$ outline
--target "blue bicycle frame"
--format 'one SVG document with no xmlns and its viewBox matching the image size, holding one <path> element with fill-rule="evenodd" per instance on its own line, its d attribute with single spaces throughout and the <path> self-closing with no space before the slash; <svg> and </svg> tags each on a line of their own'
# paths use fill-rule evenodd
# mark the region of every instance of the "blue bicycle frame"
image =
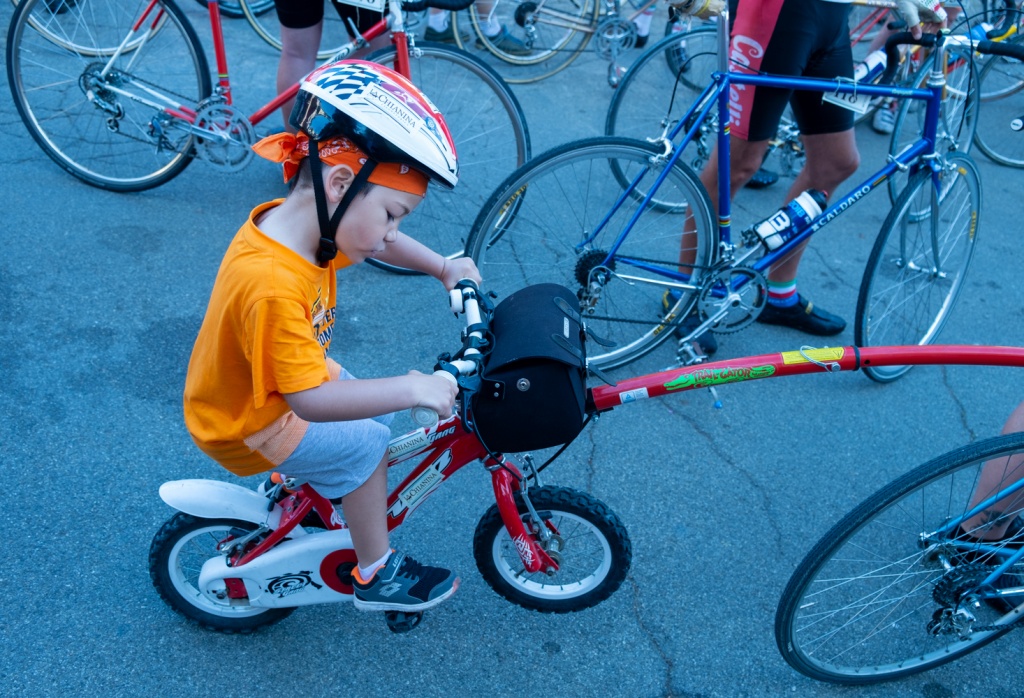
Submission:
<svg viewBox="0 0 1024 698">
<path fill-rule="evenodd" d="M 730 72 L 728 64 L 728 15 L 724 14 L 718 19 L 719 69 L 701 95 L 665 137 L 667 162 L 643 200 L 617 237 L 603 263 L 608 267 L 614 261 L 652 272 L 680 283 L 668 285 L 691 289 L 688 273 L 643 261 L 617 256 L 617 252 L 642 213 L 647 209 L 659 188 L 716 103 L 719 117 L 718 150 L 719 176 L 718 229 L 721 249 L 732 250 L 730 178 L 729 96 L 731 85 L 747 85 L 829 93 L 917 99 L 928 103 L 922 137 L 891 159 L 889 163 L 824 211 L 805 229 L 777 249 L 766 253 L 750 266 L 762 272 L 820 229 L 832 221 L 898 171 L 914 172 L 924 163 L 932 169 L 934 189 L 938 193 L 940 167 L 934 158 L 941 103 L 945 84 L 944 79 L 930 79 L 928 88 L 908 88 L 857 83 L 845 78 L 831 80 Z M 586 240 L 576 246 L 581 249 L 593 241 L 646 174 L 644 167 Z M 941 77 L 941 50 L 935 50 L 932 78 Z M 673 145 L 686 124 L 692 124 L 678 145 Z"/>
</svg>

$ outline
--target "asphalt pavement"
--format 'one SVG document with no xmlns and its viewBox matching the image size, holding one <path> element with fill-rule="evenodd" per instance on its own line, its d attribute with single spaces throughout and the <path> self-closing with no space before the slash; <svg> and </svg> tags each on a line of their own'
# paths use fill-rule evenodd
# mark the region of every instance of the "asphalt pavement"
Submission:
<svg viewBox="0 0 1024 698">
<path fill-rule="evenodd" d="M 14 696 L 249 696 L 286 693 L 298 695 L 813 696 L 1016 696 L 1024 685 L 1018 635 L 1011 635 L 951 665 L 883 686 L 848 689 L 815 682 L 789 669 L 775 649 L 773 618 L 780 593 L 798 562 L 828 527 L 858 502 L 901 473 L 955 447 L 995 433 L 1024 394 L 1024 373 L 1002 367 L 919 367 L 893 385 L 878 385 L 859 374 L 817 375 L 720 387 L 721 410 L 704 391 L 640 402 L 604 415 L 546 474 L 546 482 L 584 489 L 608 504 L 624 521 L 634 544 L 633 570 L 617 593 L 595 608 L 571 615 L 547 615 L 518 608 L 496 595 L 477 573 L 470 548 L 475 524 L 493 500 L 485 470 L 468 466 L 396 533 L 395 542 L 423 560 L 452 565 L 464 578 L 459 592 L 406 636 L 389 633 L 380 614 L 359 613 L 348 605 L 308 607 L 251 636 L 226 636 L 200 629 L 169 610 L 150 584 L 147 561 L 150 539 L 172 512 L 156 493 L 162 481 L 194 477 L 239 481 L 197 451 L 183 425 L 180 399 L 186 364 L 224 248 L 253 205 L 284 193 L 275 166 L 257 161 L 238 174 L 222 174 L 197 161 L 164 187 L 142 193 L 114 194 L 87 186 L 52 164 L 28 135 L 9 99 L 0 101 L 3 225 L 0 279 L 0 469 L 2 479 L 0 587 L 8 595 L 0 610 L 0 694 Z M 457 348 L 458 323 L 448 313 L 442 286 L 430 279 L 394 276 L 364 265 L 343 273 L 333 351 L 355 374 L 368 377 L 431 369 L 436 353 Z M 985 190 L 975 264 L 943 342 L 1024 346 L 1024 291 L 1020 271 L 1022 172 L 997 167 L 978 154 Z M 862 270 L 889 203 L 881 190 L 816 238 L 802 266 L 800 289 L 822 306 L 852 320 Z M 590 52 L 562 73 L 538 84 L 517 86 L 537 151 L 600 131 L 611 92 L 604 79 L 606 65 Z M 249 111 L 269 99 L 276 57 L 237 20 L 226 23 L 236 100 Z M 784 329 L 757 325 L 720 339 L 722 358 L 827 344 Z M 736 204 L 739 225 L 781 204 L 783 182 L 764 192 L 744 192 Z M 881 164 L 886 141 L 863 127 L 858 132 L 865 175 Z M 657 370 L 673 360 L 668 347 L 614 374 L 621 378 Z M 182 3 L 213 56 L 201 6 Z M 828 344 L 853 344 L 852 328 Z M 13 10 L 4 2 L 0 22 L 6 26 Z M 395 429 L 413 427 L 405 416 Z"/>
</svg>

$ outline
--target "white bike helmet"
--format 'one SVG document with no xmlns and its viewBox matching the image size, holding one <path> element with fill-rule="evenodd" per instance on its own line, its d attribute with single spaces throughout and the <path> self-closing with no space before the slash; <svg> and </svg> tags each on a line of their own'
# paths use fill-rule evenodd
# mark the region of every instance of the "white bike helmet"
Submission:
<svg viewBox="0 0 1024 698">
<path fill-rule="evenodd" d="M 361 191 L 378 163 L 391 162 L 405 164 L 423 173 L 446 188 L 453 188 L 458 180 L 458 165 L 455 147 L 445 121 L 435 106 L 409 81 L 394 71 L 380 65 L 361 60 L 343 60 L 320 67 L 301 80 L 290 122 L 310 138 L 310 163 L 321 237 L 317 258 L 324 265 L 338 254 L 335 241 L 338 224 L 355 195 Z M 367 154 L 367 159 L 332 216 L 328 216 L 319 155 L 319 142 L 334 137 L 346 137 Z"/>
<path fill-rule="evenodd" d="M 336 136 L 346 136 L 377 162 L 395 162 L 407 164 L 428 175 L 431 179 L 448 188 L 454 187 L 458 180 L 458 165 L 455 147 L 445 121 L 435 106 L 408 80 L 389 68 L 362 60 L 345 60 L 325 65 L 302 79 L 290 122 L 313 140 L 320 141 Z"/>
</svg>

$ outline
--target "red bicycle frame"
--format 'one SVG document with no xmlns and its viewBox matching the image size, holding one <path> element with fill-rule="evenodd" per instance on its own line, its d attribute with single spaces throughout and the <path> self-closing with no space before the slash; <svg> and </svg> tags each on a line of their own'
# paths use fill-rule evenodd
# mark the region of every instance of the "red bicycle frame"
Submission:
<svg viewBox="0 0 1024 698">
<path fill-rule="evenodd" d="M 1024 367 L 1024 348 L 963 345 L 934 346 L 843 347 L 807 348 L 801 350 L 724 360 L 688 366 L 624 380 L 613 386 L 599 386 L 590 390 L 594 412 L 601 412 L 641 399 L 738 382 L 767 378 L 825 372 L 854 371 L 866 366 L 934 365 L 940 364 Z"/>
<path fill-rule="evenodd" d="M 362 33 L 362 39 L 348 42 L 336 53 L 332 60 L 342 59 L 351 55 L 358 49 L 379 37 L 392 28 L 392 42 L 396 49 L 394 69 L 403 76 L 411 79 L 408 44 L 401 12 L 394 2 L 389 14 Z M 215 51 L 219 93 L 223 96 L 228 104 L 232 104 L 231 88 L 220 12 L 217 0 L 209 0 L 207 4 L 210 18 L 210 23 Z M 295 97 L 300 85 L 296 83 L 248 117 L 249 122 L 254 125 L 259 123 L 276 111 L 286 102 Z M 135 28 L 141 25 L 157 2 L 152 0 Z M 154 20 L 154 27 L 161 17 Z"/>
<path fill-rule="evenodd" d="M 417 457 L 421 458 L 420 462 L 389 495 L 387 502 L 387 525 L 389 531 L 395 529 L 445 481 L 467 464 L 481 460 L 490 472 L 495 498 L 503 521 L 527 572 L 556 571 L 560 567 L 527 531 L 515 501 L 515 494 L 524 478 L 519 468 L 509 459 L 499 455 L 500 461 L 491 457 L 474 434 L 463 429 L 461 420 L 455 415 L 433 427 L 419 429 L 389 442 L 389 468 Z M 283 512 L 278 526 L 259 544 L 232 560 L 232 566 L 242 565 L 271 549 L 282 540 L 312 512 L 316 513 L 329 530 L 337 530 L 345 527 L 330 501 L 304 483 L 278 502 Z M 354 550 L 343 550 L 331 556 L 328 562 L 335 567 L 344 562 L 355 562 Z M 351 593 L 351 589 L 344 589 L 342 593 Z"/>
</svg>

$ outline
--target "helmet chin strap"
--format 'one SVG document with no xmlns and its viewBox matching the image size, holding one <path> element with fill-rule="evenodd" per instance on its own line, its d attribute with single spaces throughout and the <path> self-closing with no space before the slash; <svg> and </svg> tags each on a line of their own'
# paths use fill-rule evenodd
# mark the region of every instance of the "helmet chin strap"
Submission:
<svg viewBox="0 0 1024 698">
<path fill-rule="evenodd" d="M 338 252 L 335 240 L 339 223 L 354 197 L 364 188 L 377 163 L 368 157 L 354 178 L 331 217 L 328 216 L 327 201 L 322 175 L 323 169 L 319 154 L 319 141 L 310 138 L 310 166 L 320 232 L 319 248 L 316 254 L 317 261 L 323 266 L 335 258 Z"/>
</svg>

